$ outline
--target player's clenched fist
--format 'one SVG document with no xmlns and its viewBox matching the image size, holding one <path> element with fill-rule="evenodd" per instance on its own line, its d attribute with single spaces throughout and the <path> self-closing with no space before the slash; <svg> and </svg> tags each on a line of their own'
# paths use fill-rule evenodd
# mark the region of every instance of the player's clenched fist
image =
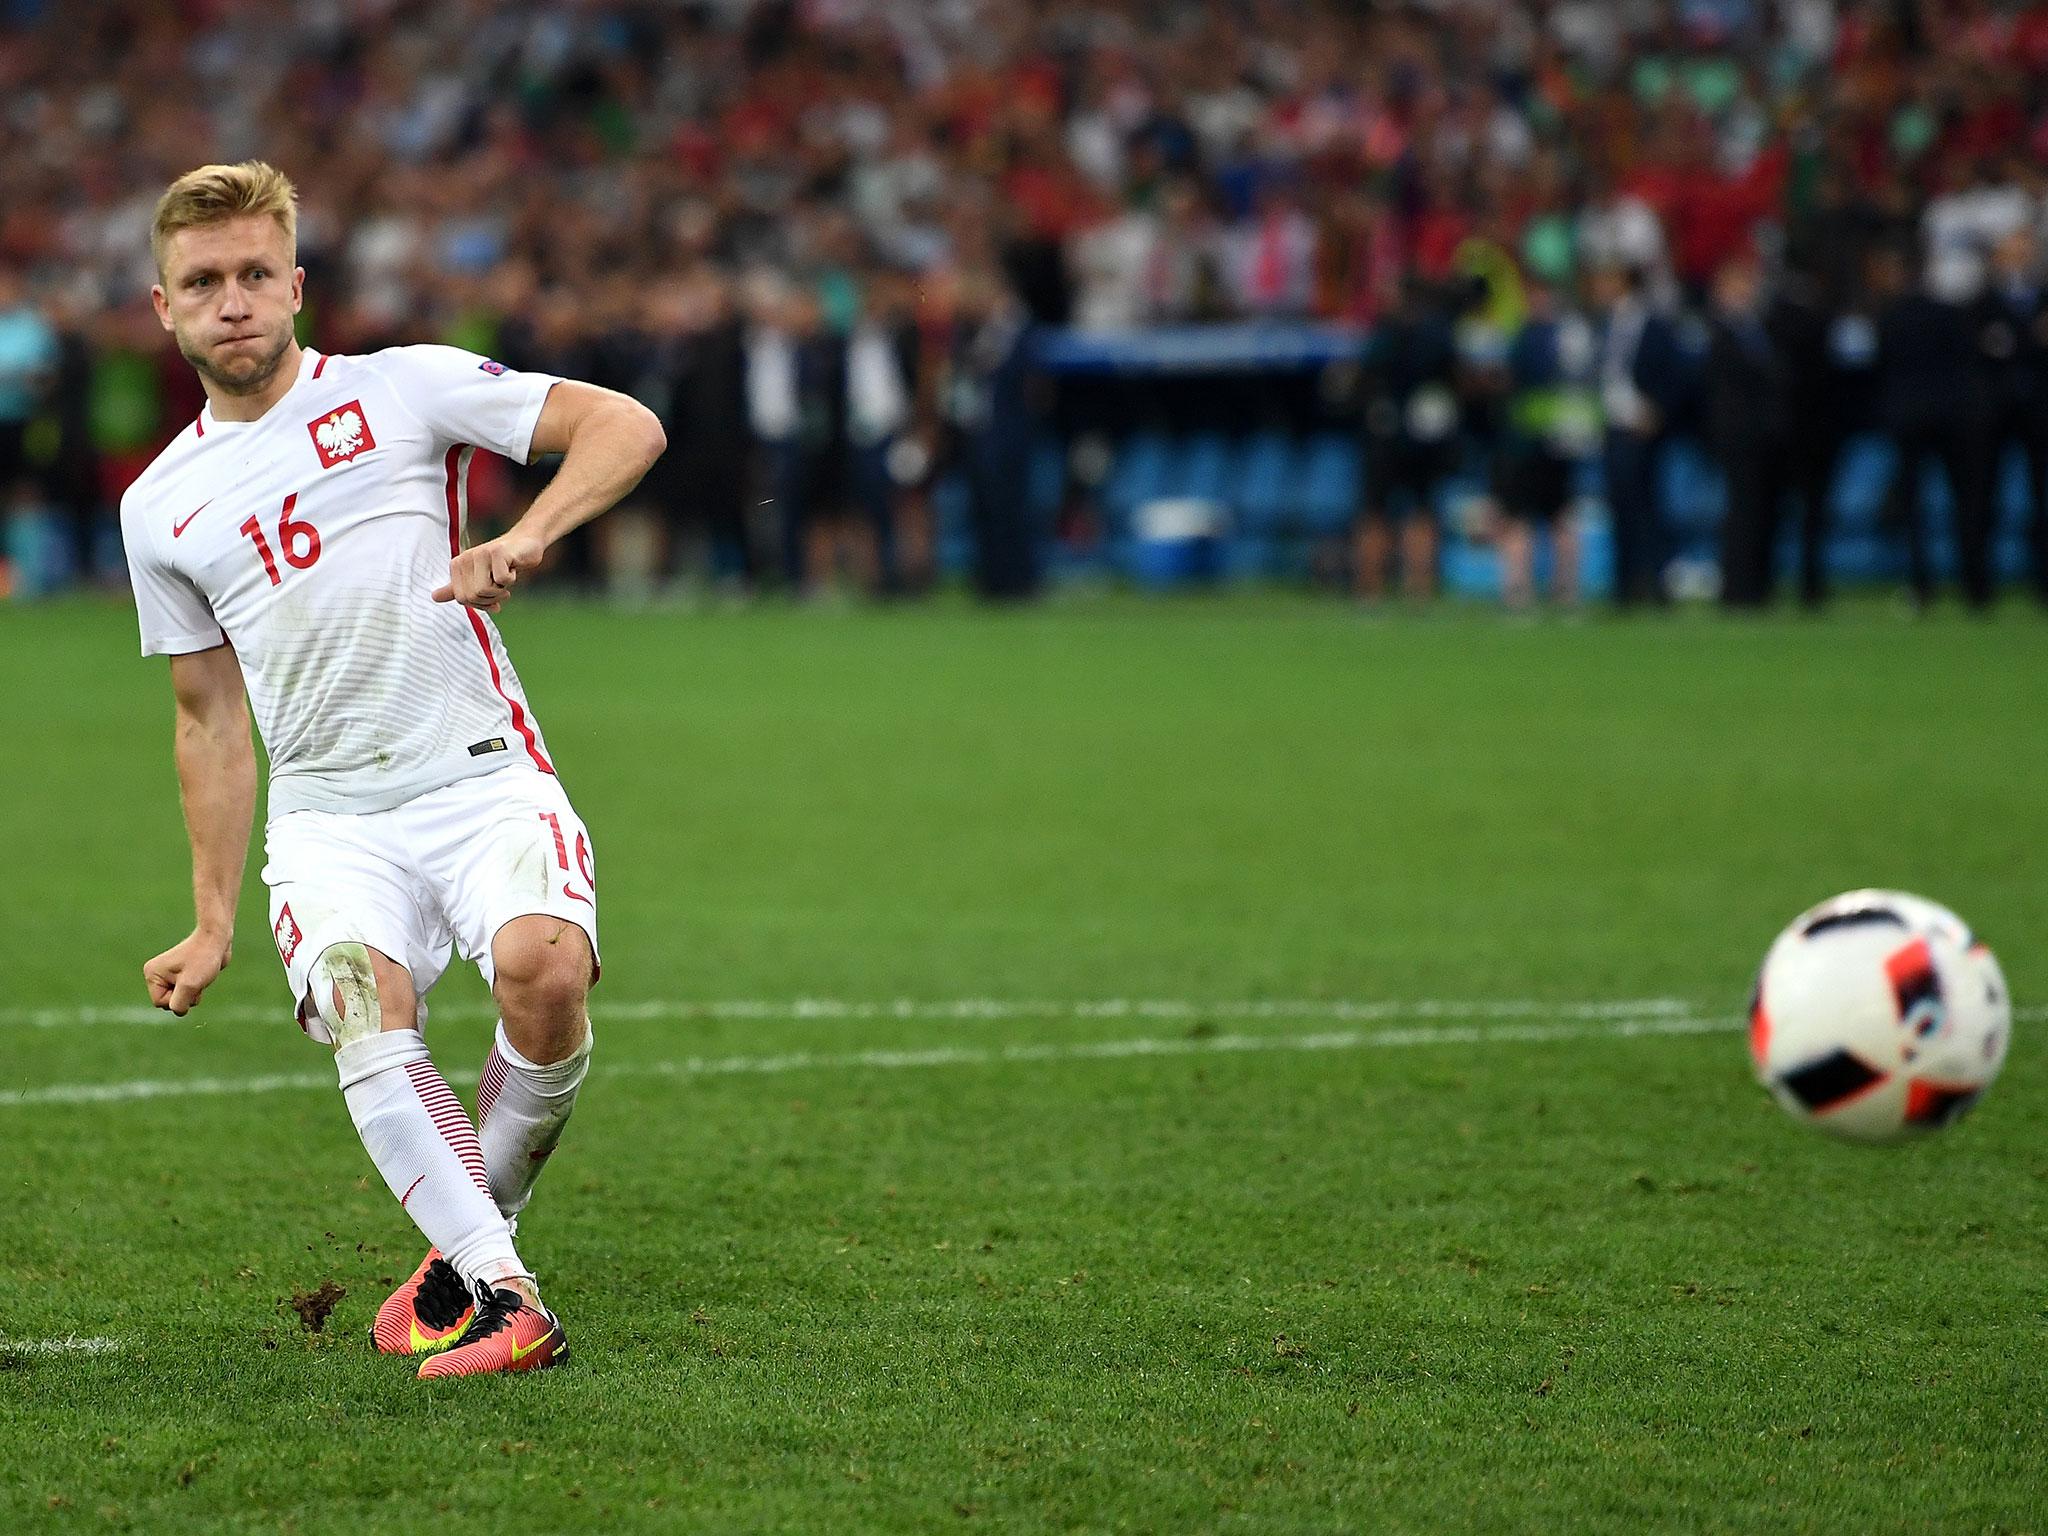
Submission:
<svg viewBox="0 0 2048 1536">
<path fill-rule="evenodd" d="M 142 969 L 153 1005 L 183 1017 L 196 1003 L 203 992 L 229 964 L 233 943 L 195 932 L 180 944 L 148 961 Z"/>
<path fill-rule="evenodd" d="M 431 594 L 436 602 L 453 601 L 488 612 L 495 612 L 509 595 L 520 574 L 538 567 L 545 549 L 541 539 L 516 529 L 457 554 L 450 562 L 450 580 Z"/>
</svg>

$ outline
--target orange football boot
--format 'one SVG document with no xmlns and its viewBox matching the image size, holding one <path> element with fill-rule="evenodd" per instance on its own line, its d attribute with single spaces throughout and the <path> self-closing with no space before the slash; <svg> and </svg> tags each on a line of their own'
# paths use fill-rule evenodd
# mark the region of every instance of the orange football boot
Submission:
<svg viewBox="0 0 2048 1536">
<path fill-rule="evenodd" d="M 476 1292 L 477 1306 L 467 1328 L 451 1346 L 422 1362 L 418 1374 L 422 1380 L 490 1373 L 538 1370 L 566 1362 L 570 1350 L 560 1322 L 549 1311 L 512 1288 L 491 1288 L 480 1281 Z"/>
<path fill-rule="evenodd" d="M 475 1309 L 475 1298 L 458 1273 L 431 1246 L 416 1272 L 381 1305 L 372 1328 L 373 1341 L 379 1352 L 408 1355 L 430 1355 L 451 1348 L 471 1319 Z"/>
</svg>

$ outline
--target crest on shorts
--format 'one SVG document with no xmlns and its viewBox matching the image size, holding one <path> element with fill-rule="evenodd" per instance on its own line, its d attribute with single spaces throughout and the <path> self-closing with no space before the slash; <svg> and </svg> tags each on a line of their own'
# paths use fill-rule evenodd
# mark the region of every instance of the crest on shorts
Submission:
<svg viewBox="0 0 2048 1536">
<path fill-rule="evenodd" d="M 287 902 L 282 907 L 272 932 L 284 965 L 290 966 L 303 936 Z"/>
<path fill-rule="evenodd" d="M 507 372 L 506 365 L 496 361 L 486 359 L 479 364 L 480 371 L 483 371 L 494 376 L 501 376 Z"/>
<path fill-rule="evenodd" d="M 377 446 L 359 400 L 352 400 L 307 425 L 323 468 L 331 468 Z"/>
</svg>

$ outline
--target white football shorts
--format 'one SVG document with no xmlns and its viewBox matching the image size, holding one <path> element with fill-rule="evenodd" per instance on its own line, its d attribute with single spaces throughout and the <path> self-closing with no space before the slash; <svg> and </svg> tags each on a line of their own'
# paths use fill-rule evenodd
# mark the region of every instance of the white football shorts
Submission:
<svg viewBox="0 0 2048 1536">
<path fill-rule="evenodd" d="M 583 929 L 598 954 L 594 853 L 586 829 L 554 775 L 510 767 L 456 782 L 389 809 L 364 813 L 294 810 L 267 825 L 264 880 L 269 889 L 272 934 L 297 1004 L 307 997 L 309 971 L 328 946 L 348 941 L 365 944 L 407 967 L 414 979 L 424 1026 L 426 997 L 456 953 L 477 964 L 487 983 L 493 979 L 491 940 L 506 922 L 531 913 L 557 916 Z M 322 1023 L 301 1005 L 300 1024 L 312 1038 L 331 1043 Z"/>
</svg>

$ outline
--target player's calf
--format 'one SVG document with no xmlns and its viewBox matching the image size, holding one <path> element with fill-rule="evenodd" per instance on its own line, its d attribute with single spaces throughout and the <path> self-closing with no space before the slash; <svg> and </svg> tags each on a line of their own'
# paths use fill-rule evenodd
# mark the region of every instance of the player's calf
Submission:
<svg viewBox="0 0 2048 1536">
<path fill-rule="evenodd" d="M 587 1072 L 593 1041 L 584 1005 L 593 966 L 588 937 L 574 925 L 544 914 L 506 923 L 493 946 L 494 988 L 504 1013 L 480 1081 L 477 1102 L 480 1138 L 491 1193 L 508 1218 L 523 1210 L 541 1170 L 559 1142 Z"/>
<path fill-rule="evenodd" d="M 385 955 L 357 941 L 330 944 L 312 963 L 305 1001 L 335 1045 L 335 1060 L 345 1102 L 368 1154 L 403 1209 L 461 1277 L 506 1285 L 531 1276 L 516 1252 L 509 1226 L 493 1199 L 474 1127 L 433 1063 L 417 1027 L 416 993 L 409 972 Z"/>
</svg>

